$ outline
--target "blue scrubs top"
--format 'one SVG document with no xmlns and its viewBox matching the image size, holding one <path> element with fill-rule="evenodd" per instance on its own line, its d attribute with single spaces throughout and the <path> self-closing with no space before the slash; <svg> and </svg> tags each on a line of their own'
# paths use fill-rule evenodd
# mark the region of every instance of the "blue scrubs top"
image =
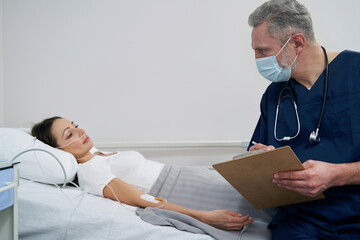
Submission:
<svg viewBox="0 0 360 240">
<path fill-rule="evenodd" d="M 289 141 L 276 141 L 274 137 L 275 111 L 279 95 L 286 83 L 271 83 L 261 99 L 261 115 L 251 140 L 276 147 L 274 148 L 290 145 L 302 163 L 309 159 L 333 163 L 348 163 L 360 161 L 360 53 L 346 50 L 342 52 L 329 64 L 328 89 L 324 114 L 319 134 L 322 140 L 316 145 L 309 143 L 309 134 L 317 128 L 321 110 L 324 93 L 325 70 L 321 75 L 310 90 L 300 84 L 294 79 L 289 79 L 289 85 L 293 90 L 298 108 L 300 124 L 300 132 L 297 137 Z M 349 185 L 340 187 L 333 187 L 325 191 L 326 199 L 280 207 L 280 214 L 290 214 L 304 218 L 315 224 L 325 223 L 334 226 L 355 223 L 360 223 L 360 185 Z M 297 123 L 294 108 L 289 98 L 285 98 L 281 103 L 278 116 L 277 131 L 277 139 L 286 136 L 294 136 L 297 131 Z M 288 90 L 282 95 L 289 95 Z"/>
</svg>

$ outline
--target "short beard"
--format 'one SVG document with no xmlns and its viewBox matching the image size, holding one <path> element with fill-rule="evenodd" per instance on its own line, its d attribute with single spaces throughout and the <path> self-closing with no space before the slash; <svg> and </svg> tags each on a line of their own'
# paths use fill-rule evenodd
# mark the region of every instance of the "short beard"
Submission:
<svg viewBox="0 0 360 240">
<path fill-rule="evenodd" d="M 290 51 L 286 48 L 284 48 L 283 51 L 284 51 L 282 55 L 282 58 L 280 62 L 280 66 L 284 68 L 286 68 L 290 66 L 294 60 L 295 59 L 291 59 L 291 55 Z M 291 67 L 291 70 L 294 71 L 296 70 L 297 65 L 297 61 L 295 61 Z"/>
</svg>

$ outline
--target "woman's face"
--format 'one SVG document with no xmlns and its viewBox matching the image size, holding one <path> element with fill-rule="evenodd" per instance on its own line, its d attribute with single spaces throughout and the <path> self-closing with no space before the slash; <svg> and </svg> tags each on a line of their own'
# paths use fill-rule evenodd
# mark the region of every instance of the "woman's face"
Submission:
<svg viewBox="0 0 360 240">
<path fill-rule="evenodd" d="M 61 149 L 70 153 L 74 155 L 76 159 L 83 157 L 88 154 L 90 150 L 94 145 L 92 141 L 87 135 L 84 130 L 77 127 L 74 123 L 69 121 L 65 119 L 56 119 L 53 123 L 51 128 L 51 132 L 52 136 L 56 139 L 58 145 Z"/>
</svg>

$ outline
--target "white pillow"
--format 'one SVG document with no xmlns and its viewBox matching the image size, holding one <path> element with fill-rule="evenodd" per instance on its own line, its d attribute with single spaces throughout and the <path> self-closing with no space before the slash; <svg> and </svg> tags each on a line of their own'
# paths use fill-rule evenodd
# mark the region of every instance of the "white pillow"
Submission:
<svg viewBox="0 0 360 240">
<path fill-rule="evenodd" d="M 39 151 L 30 151 L 19 156 L 15 161 L 20 161 L 19 168 L 19 173 L 20 177 L 40 182 L 61 184 L 67 182 L 72 181 L 75 177 L 78 167 L 77 161 L 73 155 L 69 153 L 52 147 L 36 139 L 24 131 L 12 128 L 0 128 L 0 159 L 3 160 L 11 161 L 15 156 L 23 151 L 30 149 L 41 149 L 49 152 L 55 155 L 61 163 L 66 173 L 66 179 L 65 179 L 63 170 L 57 160 L 47 152 Z"/>
</svg>

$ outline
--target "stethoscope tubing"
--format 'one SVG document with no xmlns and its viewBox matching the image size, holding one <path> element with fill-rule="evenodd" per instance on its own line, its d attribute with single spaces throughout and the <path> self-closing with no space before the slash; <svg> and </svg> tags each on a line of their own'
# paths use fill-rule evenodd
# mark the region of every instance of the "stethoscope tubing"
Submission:
<svg viewBox="0 0 360 240">
<path fill-rule="evenodd" d="M 295 138 L 299 135 L 300 131 L 300 123 L 297 105 L 296 102 L 295 96 L 292 89 L 289 85 L 289 81 L 287 81 L 285 87 L 280 91 L 277 103 L 275 116 L 274 131 L 274 138 L 278 141 L 288 141 Z M 291 136 L 285 136 L 281 138 L 278 138 L 276 132 L 277 132 L 278 112 L 279 114 L 280 105 L 281 101 L 286 97 L 290 98 L 294 107 L 297 123 L 297 131 L 295 135 Z M 311 133 L 309 139 L 311 143 L 318 143 L 320 140 L 319 136 L 318 136 L 322 121 L 326 104 L 327 93 L 328 83 L 328 57 L 325 48 L 321 46 L 325 56 L 326 67 L 325 70 L 324 96 L 322 102 L 322 106 L 319 119 L 316 130 Z M 283 96 L 283 92 L 287 90 L 290 92 L 290 96 Z"/>
</svg>

